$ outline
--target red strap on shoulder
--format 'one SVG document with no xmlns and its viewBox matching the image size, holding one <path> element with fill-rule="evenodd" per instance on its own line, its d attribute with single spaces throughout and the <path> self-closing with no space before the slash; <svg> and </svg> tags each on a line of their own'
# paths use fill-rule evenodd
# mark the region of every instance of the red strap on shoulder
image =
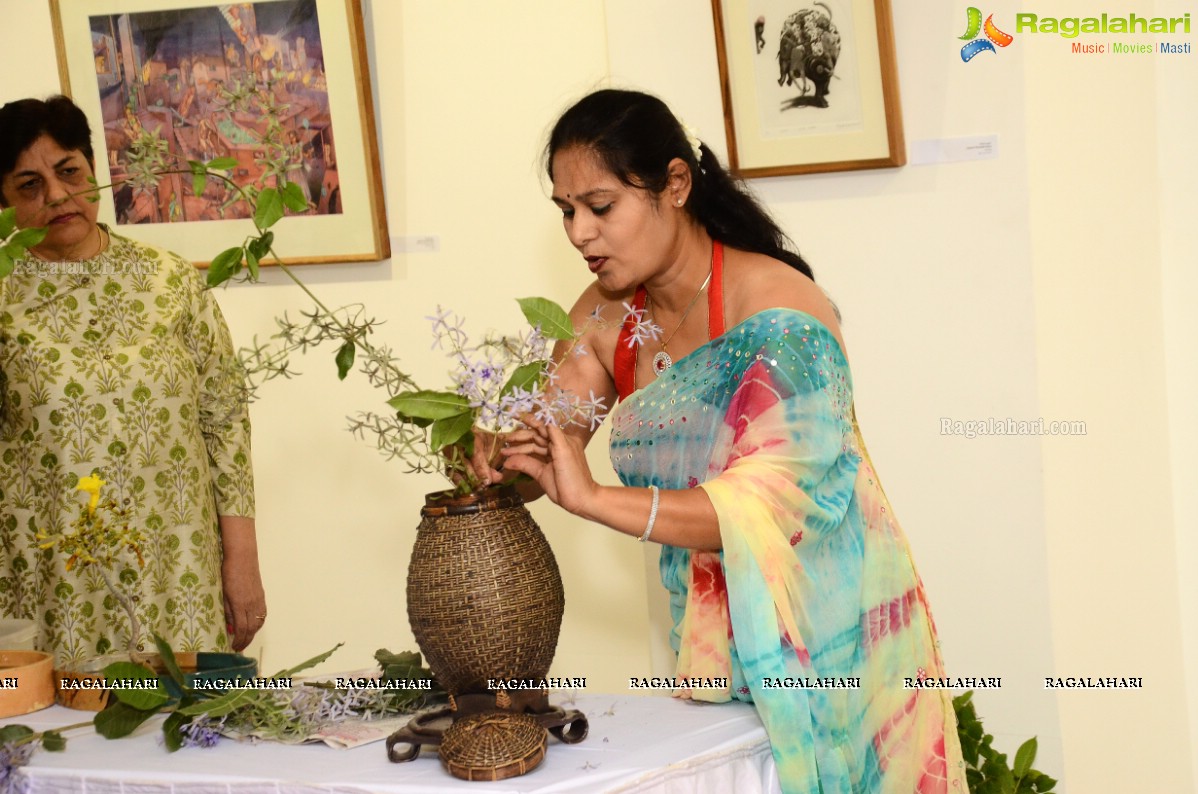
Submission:
<svg viewBox="0 0 1198 794">
<path fill-rule="evenodd" d="M 636 347 L 629 344 L 635 324 L 635 313 L 629 313 L 623 323 L 617 342 L 614 358 L 614 378 L 619 400 L 623 400 L 635 390 Z M 643 310 L 647 299 L 647 292 L 643 285 L 637 287 L 633 302 L 633 308 L 638 311 Z"/>
<path fill-rule="evenodd" d="M 713 241 L 712 264 L 712 276 L 709 291 L 709 340 L 719 337 L 725 332 L 725 322 L 723 308 L 723 283 L 722 279 L 723 249 L 722 244 L 718 241 Z"/>
</svg>

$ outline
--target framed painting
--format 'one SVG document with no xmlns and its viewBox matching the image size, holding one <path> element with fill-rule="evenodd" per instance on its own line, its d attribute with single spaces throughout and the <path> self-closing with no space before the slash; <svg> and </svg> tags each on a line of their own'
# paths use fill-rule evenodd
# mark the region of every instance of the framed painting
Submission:
<svg viewBox="0 0 1198 794">
<path fill-rule="evenodd" d="M 115 185 L 101 201 L 99 218 L 120 233 L 173 251 L 202 265 L 254 233 L 249 204 L 241 190 L 211 177 L 197 194 L 187 161 L 222 162 L 230 179 L 249 193 L 269 187 L 299 186 L 305 201 L 292 200 L 285 216 L 274 227 L 277 253 L 287 263 L 374 261 L 390 255 L 360 0 L 264 0 L 240 3 L 218 3 L 205 0 L 50 0 L 63 91 L 84 110 L 92 126 L 96 176 L 100 185 Z M 156 180 L 153 173 L 178 170 Z"/>
<path fill-rule="evenodd" d="M 744 178 L 902 166 L 906 162 L 889 0 L 713 0 L 714 24 L 730 167 Z"/>
</svg>

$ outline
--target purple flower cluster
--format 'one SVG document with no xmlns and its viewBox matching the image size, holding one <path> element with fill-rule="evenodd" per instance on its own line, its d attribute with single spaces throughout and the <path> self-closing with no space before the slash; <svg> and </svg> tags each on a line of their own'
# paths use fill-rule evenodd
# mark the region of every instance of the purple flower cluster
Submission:
<svg viewBox="0 0 1198 794">
<path fill-rule="evenodd" d="M 646 341 L 658 340 L 662 336 L 663 329 L 646 317 L 647 310 L 635 308 L 625 301 L 623 305 L 625 312 L 623 323 L 633 322 L 627 347 L 632 348 L 642 344 Z"/>
<path fill-rule="evenodd" d="M 215 720 L 205 715 L 200 715 L 179 727 L 182 738 L 182 746 L 208 748 L 215 746 L 221 738 L 221 732 L 225 724 L 225 719 Z"/>
<path fill-rule="evenodd" d="M 327 726 L 350 718 L 369 719 L 387 712 L 387 692 L 383 690 L 353 689 L 341 690 L 318 687 L 301 687 L 279 696 L 288 700 L 281 712 L 292 727 L 292 733 L 306 737 Z"/>
<path fill-rule="evenodd" d="M 25 794 L 29 789 L 30 783 L 27 777 L 17 770 L 28 762 L 37 746 L 35 742 L 10 742 L 0 745 L 0 794 Z"/>
<path fill-rule="evenodd" d="M 595 429 L 608 411 L 601 397 L 591 393 L 586 400 L 557 387 L 556 363 L 550 361 L 550 343 L 537 326 L 518 336 L 488 337 L 480 344 L 471 346 L 462 325 L 462 318 L 438 307 L 436 314 L 428 318 L 432 324 L 434 347 L 448 351 L 458 364 L 451 377 L 456 393 L 467 399 L 475 412 L 477 425 L 496 430 L 509 430 L 519 425 L 522 418 L 530 415 L 543 424 L 580 424 Z M 529 385 L 507 387 L 512 375 L 521 368 L 537 364 L 541 367 L 538 379 L 530 379 Z M 575 340 L 569 352 L 571 356 L 587 355 L 586 347 Z"/>
</svg>

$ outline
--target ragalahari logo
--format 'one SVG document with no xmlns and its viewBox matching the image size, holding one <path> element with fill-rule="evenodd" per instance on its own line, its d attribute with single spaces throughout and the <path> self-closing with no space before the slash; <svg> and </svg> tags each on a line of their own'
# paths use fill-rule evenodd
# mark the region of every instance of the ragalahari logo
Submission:
<svg viewBox="0 0 1198 794">
<path fill-rule="evenodd" d="M 982 19 L 982 13 L 977 7 L 968 7 L 967 12 L 967 28 L 965 34 L 958 38 L 968 41 L 961 49 L 961 57 L 963 62 L 967 62 L 980 53 L 985 51 L 996 52 L 995 47 L 1007 47 L 1013 40 L 1013 36 L 998 29 L 993 22 L 993 14 L 985 18 L 984 25 Z M 984 38 L 979 38 L 979 33 L 985 33 Z"/>
</svg>

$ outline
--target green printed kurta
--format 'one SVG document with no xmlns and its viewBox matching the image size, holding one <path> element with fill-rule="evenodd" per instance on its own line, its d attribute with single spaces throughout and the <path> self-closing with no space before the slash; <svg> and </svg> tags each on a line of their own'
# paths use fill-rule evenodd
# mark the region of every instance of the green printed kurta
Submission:
<svg viewBox="0 0 1198 794">
<path fill-rule="evenodd" d="M 180 257 L 113 234 L 108 249 L 88 261 L 49 263 L 26 258 L 0 286 L 0 365 L 8 379 L 6 407 L 0 421 L 0 614 L 38 621 L 37 648 L 53 652 L 60 663 L 125 649 L 129 634 L 128 618 L 94 566 L 67 569 L 62 553 L 39 547 L 37 533 L 69 533 L 87 499 L 74 488 L 80 478 L 94 473 L 106 482 L 101 497 L 118 501 L 145 535 L 143 568 L 127 551 L 111 577 L 134 599 L 144 638 L 156 630 L 178 651 L 228 649 L 221 584 L 221 550 L 218 515 L 252 516 L 254 507 L 248 412 L 226 323 L 194 267 Z"/>
</svg>

